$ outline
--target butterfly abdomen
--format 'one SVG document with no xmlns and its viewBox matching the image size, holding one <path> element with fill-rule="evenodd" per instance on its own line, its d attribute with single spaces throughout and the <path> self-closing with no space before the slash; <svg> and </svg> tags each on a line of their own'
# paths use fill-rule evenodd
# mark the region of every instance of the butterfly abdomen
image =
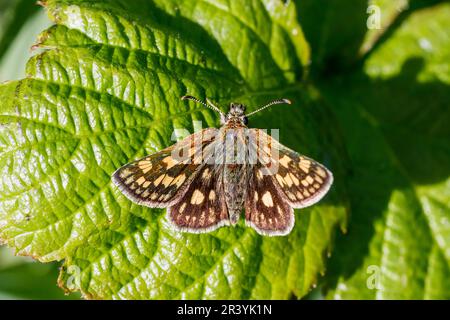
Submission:
<svg viewBox="0 0 450 320">
<path fill-rule="evenodd" d="M 238 222 L 240 214 L 243 208 L 247 190 L 248 179 L 247 175 L 248 171 L 245 165 L 239 164 L 230 164 L 224 166 L 224 185 L 225 199 L 231 224 L 235 224 Z"/>
</svg>

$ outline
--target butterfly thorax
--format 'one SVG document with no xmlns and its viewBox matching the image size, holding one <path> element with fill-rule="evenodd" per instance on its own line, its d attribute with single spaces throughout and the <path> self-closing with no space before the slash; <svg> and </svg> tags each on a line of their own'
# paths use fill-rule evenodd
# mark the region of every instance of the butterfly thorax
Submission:
<svg viewBox="0 0 450 320">
<path fill-rule="evenodd" d="M 236 118 L 232 118 L 225 123 L 224 127 L 228 129 L 232 129 L 247 128 L 245 124 L 240 119 Z"/>
</svg>

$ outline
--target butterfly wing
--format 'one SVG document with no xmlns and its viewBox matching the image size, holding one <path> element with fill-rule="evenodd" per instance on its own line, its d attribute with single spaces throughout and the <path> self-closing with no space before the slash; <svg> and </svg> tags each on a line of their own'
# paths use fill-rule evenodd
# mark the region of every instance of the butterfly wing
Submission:
<svg viewBox="0 0 450 320">
<path fill-rule="evenodd" d="M 302 208 L 318 202 L 328 191 L 333 181 L 333 177 L 330 171 L 322 165 L 311 159 L 301 155 L 284 146 L 261 130 L 257 129 L 249 129 L 249 152 L 257 160 L 253 167 L 252 174 L 248 186 L 248 192 L 245 203 L 246 217 L 246 224 L 252 227 L 259 233 L 265 235 L 286 235 L 292 230 L 295 218 L 292 208 Z"/>
<path fill-rule="evenodd" d="M 319 163 L 312 159 L 298 154 L 289 150 L 280 150 L 280 163 L 278 173 L 274 176 L 278 187 L 288 200 L 289 203 L 295 208 L 302 208 L 313 205 L 322 199 L 329 190 L 333 181 L 333 175 L 328 169 Z"/>
<path fill-rule="evenodd" d="M 213 142 L 217 133 L 217 129 L 213 128 L 208 128 L 187 137 L 181 141 L 161 151 L 130 163 L 118 169 L 113 175 L 113 181 L 129 199 L 139 204 L 158 208 L 169 207 L 178 201 L 186 191 L 189 184 L 195 177 L 202 165 L 205 148 Z"/>
<path fill-rule="evenodd" d="M 225 202 L 223 186 L 223 166 L 219 166 L 204 164 L 199 172 L 197 176 L 188 187 L 182 198 L 175 204 L 167 210 L 167 214 L 171 222 L 180 230 L 197 233 L 208 232 L 229 224 L 228 213 L 227 207 Z"/>
<path fill-rule="evenodd" d="M 275 184 L 275 182 L 270 175 L 264 175 L 260 165 L 255 165 L 249 180 L 249 185 L 245 203 L 245 216 L 246 224 L 256 230 L 259 234 L 272 236 L 275 235 L 285 235 L 291 232 L 294 222 L 294 215 L 292 207 L 280 193 Z"/>
<path fill-rule="evenodd" d="M 273 139 L 263 131 L 257 129 L 253 129 L 253 135 L 258 136 L 257 141 L 265 142 L 257 148 L 260 152 L 258 156 L 261 163 L 270 165 L 270 175 L 274 181 L 276 187 L 291 206 L 295 208 L 303 208 L 311 205 L 319 201 L 329 190 L 333 181 L 333 175 L 327 168 L 314 160 L 300 154 L 284 146 L 274 139 Z"/>
</svg>

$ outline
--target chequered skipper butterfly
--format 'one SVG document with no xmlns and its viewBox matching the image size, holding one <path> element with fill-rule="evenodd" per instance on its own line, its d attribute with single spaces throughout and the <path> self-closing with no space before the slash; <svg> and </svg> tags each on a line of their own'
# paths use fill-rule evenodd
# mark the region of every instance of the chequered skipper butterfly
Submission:
<svg viewBox="0 0 450 320">
<path fill-rule="evenodd" d="M 185 96 L 181 99 L 195 101 L 220 113 L 222 128 L 208 128 L 187 137 L 172 146 L 119 168 L 113 175 L 113 181 L 129 199 L 139 204 L 155 208 L 167 208 L 167 216 L 178 230 L 197 233 L 211 231 L 225 225 L 234 225 L 238 222 L 242 209 L 245 209 L 245 223 L 263 235 L 286 235 L 292 230 L 294 223 L 294 215 L 293 208 L 302 208 L 318 202 L 328 191 L 333 181 L 333 175 L 326 167 L 311 159 L 287 148 L 262 130 L 247 128 L 248 116 L 275 104 L 290 103 L 287 99 L 276 100 L 249 114 L 245 114 L 245 105 L 232 103 L 229 112 L 225 114 L 207 98 L 206 103 L 191 96 Z"/>
</svg>

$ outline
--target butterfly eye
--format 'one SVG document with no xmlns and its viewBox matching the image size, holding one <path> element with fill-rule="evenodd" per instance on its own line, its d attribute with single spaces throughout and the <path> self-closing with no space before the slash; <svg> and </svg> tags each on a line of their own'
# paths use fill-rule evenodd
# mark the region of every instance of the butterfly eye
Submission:
<svg viewBox="0 0 450 320">
<path fill-rule="evenodd" d="M 244 125 L 247 125 L 248 123 L 248 118 L 247 117 L 243 117 L 243 121 Z"/>
</svg>

